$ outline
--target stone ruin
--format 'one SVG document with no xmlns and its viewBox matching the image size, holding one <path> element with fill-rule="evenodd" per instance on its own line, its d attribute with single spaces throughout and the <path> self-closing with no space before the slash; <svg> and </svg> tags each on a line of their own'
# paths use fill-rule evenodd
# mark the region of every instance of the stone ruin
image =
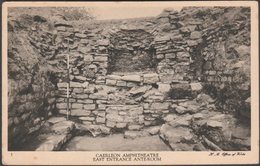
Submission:
<svg viewBox="0 0 260 166">
<path fill-rule="evenodd" d="M 8 120 L 10 148 L 27 141 L 28 136 L 32 135 L 46 126 L 46 122 L 51 122 L 52 117 L 67 117 L 67 83 L 69 79 L 69 107 L 71 111 L 71 121 L 62 123 L 70 126 L 71 131 L 76 128 L 90 132 L 94 136 L 107 135 L 115 133 L 124 133 L 126 138 L 135 138 L 144 135 L 158 135 L 174 150 L 235 150 L 250 150 L 250 135 L 245 136 L 231 131 L 239 118 L 250 120 L 250 10 L 246 8 L 184 8 L 179 12 L 172 10 L 164 10 L 158 17 L 124 20 L 73 22 L 60 19 L 48 20 L 40 16 L 32 16 L 24 15 L 12 20 L 8 20 L 9 39 L 8 47 L 9 101 L 8 110 L 9 116 Z M 67 56 L 69 56 L 69 77 L 66 69 Z M 71 138 L 73 134 L 62 138 L 63 143 Z M 51 150 L 58 150 L 62 145 L 51 147 Z"/>
</svg>

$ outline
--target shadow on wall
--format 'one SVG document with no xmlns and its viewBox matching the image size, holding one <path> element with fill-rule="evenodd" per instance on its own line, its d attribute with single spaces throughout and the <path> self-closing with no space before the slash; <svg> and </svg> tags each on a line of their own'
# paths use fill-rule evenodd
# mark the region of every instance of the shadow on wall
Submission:
<svg viewBox="0 0 260 166">
<path fill-rule="evenodd" d="M 109 51 L 108 73 L 117 72 L 131 72 L 150 71 L 154 71 L 156 68 L 155 54 L 155 50 L 152 45 L 152 42 L 154 39 L 153 35 L 143 30 L 136 29 L 134 30 L 122 30 L 114 34 L 113 35 L 110 40 L 111 41 L 111 45 Z"/>
</svg>

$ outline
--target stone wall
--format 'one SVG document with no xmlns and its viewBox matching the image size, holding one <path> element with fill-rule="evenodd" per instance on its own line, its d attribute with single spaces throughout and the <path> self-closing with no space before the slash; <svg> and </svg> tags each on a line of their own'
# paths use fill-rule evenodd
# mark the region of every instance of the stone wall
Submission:
<svg viewBox="0 0 260 166">
<path fill-rule="evenodd" d="M 51 116 L 56 107 L 55 86 L 55 79 L 53 79 L 53 74 L 45 58 L 40 56 L 40 49 L 38 50 L 31 45 L 29 37 L 33 37 L 32 30 L 27 26 L 30 25 L 37 24 L 33 17 L 23 15 L 18 20 L 14 21 L 13 20 L 8 22 L 8 135 L 9 147 L 12 151 L 13 148 L 18 148 L 18 145 L 26 140 L 28 135 L 32 134 L 40 128 L 48 117 Z M 38 33 L 42 34 L 39 30 Z"/>
</svg>

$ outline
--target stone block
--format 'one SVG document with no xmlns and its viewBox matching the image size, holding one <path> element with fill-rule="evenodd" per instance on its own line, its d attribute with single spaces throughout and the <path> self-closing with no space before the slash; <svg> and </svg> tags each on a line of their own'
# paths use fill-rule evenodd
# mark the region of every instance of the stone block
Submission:
<svg viewBox="0 0 260 166">
<path fill-rule="evenodd" d="M 110 128 L 105 126 L 106 125 L 100 125 L 99 127 L 102 133 L 106 134 L 110 134 L 111 129 Z"/>
<path fill-rule="evenodd" d="M 70 87 L 73 88 L 81 88 L 82 86 L 82 84 L 78 82 L 70 82 Z"/>
<path fill-rule="evenodd" d="M 108 121 L 117 122 L 124 122 L 124 120 L 122 116 L 114 114 L 108 114 L 107 113 L 106 118 Z"/>
<path fill-rule="evenodd" d="M 127 87 L 136 87 L 138 84 L 135 82 L 127 82 Z"/>
<path fill-rule="evenodd" d="M 60 26 L 56 28 L 58 32 L 59 31 L 65 32 L 66 31 L 66 27 L 64 26 Z"/>
<path fill-rule="evenodd" d="M 122 87 L 126 87 L 126 81 L 117 81 L 117 84 L 115 85 Z"/>
<path fill-rule="evenodd" d="M 112 128 L 116 126 L 116 122 L 114 122 L 107 120 L 106 122 L 106 126 Z"/>
<path fill-rule="evenodd" d="M 92 104 L 94 101 L 90 99 L 83 99 L 85 100 L 78 99 L 77 102 L 78 103 L 88 104 Z"/>
<path fill-rule="evenodd" d="M 157 54 L 156 57 L 158 59 L 163 59 L 164 58 L 164 54 Z"/>
<path fill-rule="evenodd" d="M 144 83 L 148 83 L 151 84 L 159 82 L 159 78 L 158 74 L 144 74 L 143 78 L 144 76 Z"/>
<path fill-rule="evenodd" d="M 82 109 L 83 108 L 83 104 L 76 103 L 72 103 L 72 109 Z"/>
<path fill-rule="evenodd" d="M 95 87 L 88 87 L 84 89 L 84 93 L 89 94 L 90 94 L 94 93 L 95 89 Z"/>
<path fill-rule="evenodd" d="M 67 88 L 67 83 L 66 82 L 62 82 L 57 84 L 58 88 Z"/>
<path fill-rule="evenodd" d="M 106 78 L 108 79 L 117 80 L 121 80 L 122 77 L 118 75 L 107 75 Z"/>
<path fill-rule="evenodd" d="M 82 38 L 87 38 L 87 35 L 86 34 L 76 33 L 75 32 L 75 37 Z"/>
<path fill-rule="evenodd" d="M 75 79 L 83 82 L 87 80 L 87 78 L 82 76 L 75 76 Z"/>
<path fill-rule="evenodd" d="M 95 117 L 89 116 L 85 117 L 80 117 L 79 119 L 83 121 L 95 121 Z"/>
<path fill-rule="evenodd" d="M 96 108 L 96 104 L 84 104 L 84 109 L 87 110 L 95 110 Z"/>
<path fill-rule="evenodd" d="M 166 102 L 162 103 L 152 103 L 151 105 L 151 109 L 154 110 L 164 110 L 169 108 L 170 104 Z"/>
<path fill-rule="evenodd" d="M 125 81 L 126 81 L 140 82 L 141 81 L 141 77 L 138 75 L 125 75 L 124 77 L 123 75 L 121 79 Z"/>
<path fill-rule="evenodd" d="M 96 120 L 97 123 L 105 123 L 106 119 L 106 118 L 101 117 L 97 117 Z"/>
<path fill-rule="evenodd" d="M 71 111 L 71 116 L 87 116 L 91 114 L 91 113 L 92 112 L 81 109 L 74 109 L 72 110 Z M 65 115 L 67 115 L 67 110 L 59 110 L 59 113 Z"/>
<path fill-rule="evenodd" d="M 67 103 L 57 103 L 56 106 L 58 109 L 66 109 L 67 107 Z M 71 104 L 68 105 L 71 107 Z"/>
<path fill-rule="evenodd" d="M 128 123 L 116 123 L 116 128 L 126 128 L 127 124 Z"/>
<path fill-rule="evenodd" d="M 88 99 L 89 95 L 88 97 L 88 94 L 72 94 L 72 97 L 76 99 Z"/>
<path fill-rule="evenodd" d="M 143 127 L 140 125 L 128 125 L 128 129 L 131 130 L 139 130 Z"/>
<path fill-rule="evenodd" d="M 169 92 L 171 88 L 170 84 L 157 83 L 159 84 L 157 84 L 158 86 L 158 90 L 163 93 Z"/>
<path fill-rule="evenodd" d="M 176 58 L 176 54 L 174 53 L 166 53 L 165 56 L 166 59 L 172 59 Z"/>
<path fill-rule="evenodd" d="M 194 91 L 201 91 L 203 87 L 201 84 L 202 83 L 197 82 L 199 83 L 190 83 L 191 90 Z"/>
<path fill-rule="evenodd" d="M 106 100 L 108 96 L 106 93 L 93 93 L 95 94 L 90 94 L 89 97 L 91 99 L 97 99 L 102 100 Z"/>
<path fill-rule="evenodd" d="M 84 91 L 84 89 L 82 88 L 73 88 L 73 92 L 78 94 L 79 93 L 83 93 Z"/>
<path fill-rule="evenodd" d="M 117 81 L 116 80 L 106 79 L 106 85 L 112 85 L 113 86 L 117 84 Z"/>
<path fill-rule="evenodd" d="M 101 46 L 108 46 L 110 43 L 111 42 L 107 39 L 102 39 L 98 41 L 97 40 L 97 44 Z"/>
<path fill-rule="evenodd" d="M 93 61 L 93 56 L 91 55 L 84 55 L 84 61 L 91 62 Z"/>
<path fill-rule="evenodd" d="M 193 39 L 200 39 L 202 36 L 201 32 L 197 31 L 195 31 L 191 33 L 190 38 Z"/>
<path fill-rule="evenodd" d="M 106 56 L 95 56 L 94 59 L 94 61 L 99 62 L 103 62 L 108 61 L 108 57 Z"/>
</svg>

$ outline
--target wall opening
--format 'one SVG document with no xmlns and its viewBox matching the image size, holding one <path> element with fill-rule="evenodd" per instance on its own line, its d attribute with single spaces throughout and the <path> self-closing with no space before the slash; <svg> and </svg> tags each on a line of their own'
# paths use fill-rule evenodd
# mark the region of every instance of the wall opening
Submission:
<svg viewBox="0 0 260 166">
<path fill-rule="evenodd" d="M 154 39 L 153 35 L 143 30 L 137 29 L 133 30 L 122 30 L 112 35 L 110 39 L 111 45 L 109 49 L 108 73 L 109 74 L 110 74 L 114 72 L 132 72 L 151 71 L 155 71 L 156 67 L 155 50 L 152 45 L 152 43 Z"/>
</svg>

